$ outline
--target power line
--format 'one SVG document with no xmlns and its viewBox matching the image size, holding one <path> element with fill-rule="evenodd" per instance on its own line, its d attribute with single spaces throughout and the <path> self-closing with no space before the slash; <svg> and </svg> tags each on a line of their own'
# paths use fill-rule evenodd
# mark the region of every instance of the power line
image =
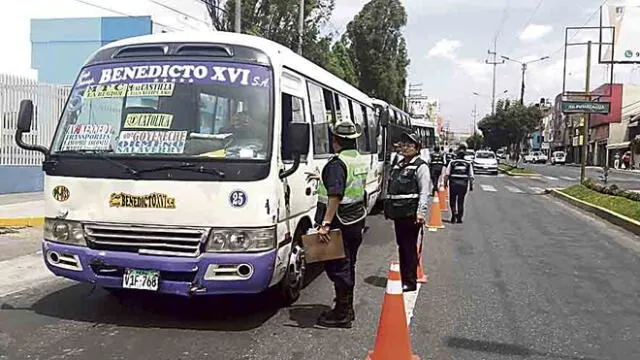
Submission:
<svg viewBox="0 0 640 360">
<path fill-rule="evenodd" d="M 601 9 L 608 1 L 609 0 L 604 0 L 601 4 L 590 16 L 582 25 L 582 26 L 586 26 L 598 13 Z M 567 39 L 567 43 L 573 40 L 582 30 L 583 29 L 578 29 L 572 36 Z M 564 45 L 560 47 L 549 56 L 553 57 L 558 53 L 564 49 L 565 45 Z"/>
<path fill-rule="evenodd" d="M 499 27 L 498 28 L 494 37 L 494 44 L 498 39 L 509 15 L 510 7 L 510 1 L 512 0 L 506 0 L 505 9 L 504 7 L 502 19 Z"/>
<path fill-rule="evenodd" d="M 133 17 L 135 16 L 110 8 L 109 8 L 99 5 L 83 0 L 74 0 L 74 1 L 90 6 L 101 9 L 102 10 L 114 13 L 124 16 L 129 17 Z M 171 29 L 175 31 L 176 31 L 180 30 L 174 27 L 160 23 L 156 21 L 152 21 L 157 24 Z"/>
<path fill-rule="evenodd" d="M 162 7 L 169 10 L 179 14 L 197 21 L 205 24 L 209 26 L 210 24 L 205 21 L 201 19 L 199 19 L 191 15 L 176 9 L 160 2 L 156 0 L 147 0 Z"/>
</svg>

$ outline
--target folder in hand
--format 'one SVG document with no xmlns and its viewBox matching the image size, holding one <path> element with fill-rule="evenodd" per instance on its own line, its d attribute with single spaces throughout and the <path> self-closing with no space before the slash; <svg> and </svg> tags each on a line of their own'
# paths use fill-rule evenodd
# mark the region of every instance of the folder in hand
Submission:
<svg viewBox="0 0 640 360">
<path fill-rule="evenodd" d="M 311 263 L 342 259 L 346 257 L 344 249 L 342 234 L 339 229 L 329 231 L 330 241 L 327 243 L 322 242 L 320 236 L 315 229 L 311 229 L 307 235 L 303 235 L 302 238 L 303 246 L 305 250 L 305 254 L 306 262 L 310 264 Z"/>
</svg>

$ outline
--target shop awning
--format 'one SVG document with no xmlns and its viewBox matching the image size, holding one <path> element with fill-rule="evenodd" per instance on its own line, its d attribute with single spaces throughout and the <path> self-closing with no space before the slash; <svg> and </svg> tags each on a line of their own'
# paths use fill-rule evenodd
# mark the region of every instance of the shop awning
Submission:
<svg viewBox="0 0 640 360">
<path fill-rule="evenodd" d="M 630 142 L 628 141 L 626 142 L 624 142 L 615 144 L 611 144 L 607 145 L 607 149 L 625 149 L 630 147 Z"/>
</svg>

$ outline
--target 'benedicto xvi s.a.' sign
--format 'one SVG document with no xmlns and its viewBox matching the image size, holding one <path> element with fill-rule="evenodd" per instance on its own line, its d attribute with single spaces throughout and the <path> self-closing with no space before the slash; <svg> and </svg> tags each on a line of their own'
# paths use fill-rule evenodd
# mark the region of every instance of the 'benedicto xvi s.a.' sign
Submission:
<svg viewBox="0 0 640 360">
<path fill-rule="evenodd" d="M 562 104 L 562 109 L 563 113 L 585 113 L 608 114 L 610 111 L 610 102 L 600 102 L 578 101 L 563 101 Z"/>
</svg>

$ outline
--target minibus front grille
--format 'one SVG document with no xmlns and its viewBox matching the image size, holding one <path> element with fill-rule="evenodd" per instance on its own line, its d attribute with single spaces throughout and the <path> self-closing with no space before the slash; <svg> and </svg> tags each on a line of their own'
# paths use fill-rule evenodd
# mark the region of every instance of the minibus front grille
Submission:
<svg viewBox="0 0 640 360">
<path fill-rule="evenodd" d="M 91 249 L 130 252 L 146 255 L 195 257 L 200 255 L 202 246 L 208 234 L 208 228 L 183 228 L 152 226 L 146 226 L 122 224 L 84 224 L 84 230 L 88 245 Z"/>
</svg>

